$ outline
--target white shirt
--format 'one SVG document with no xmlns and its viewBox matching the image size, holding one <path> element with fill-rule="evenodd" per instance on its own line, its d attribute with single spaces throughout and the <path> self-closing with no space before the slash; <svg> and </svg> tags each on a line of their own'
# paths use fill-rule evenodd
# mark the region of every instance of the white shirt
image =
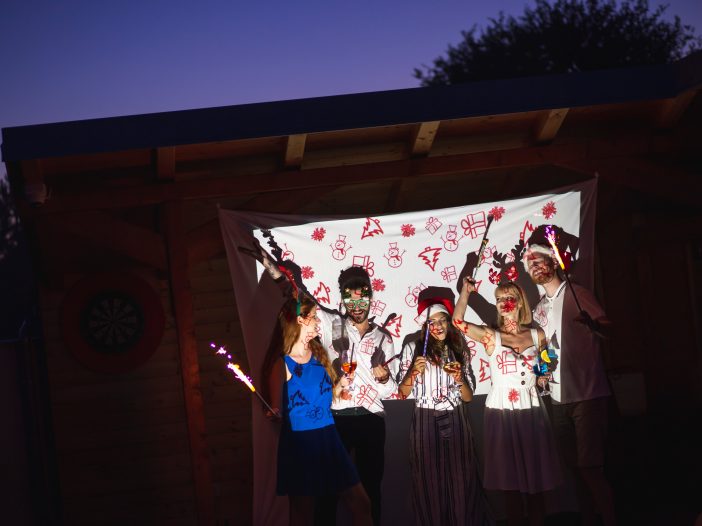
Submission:
<svg viewBox="0 0 702 526">
<path fill-rule="evenodd" d="M 318 309 L 317 314 L 321 321 L 321 340 L 332 361 L 340 358 L 338 337 L 337 341 L 337 349 L 335 349 L 333 334 L 334 327 L 340 330 L 342 323 L 348 340 L 348 348 L 346 352 L 353 353 L 357 366 L 352 384 L 353 390 L 342 393 L 342 397 L 333 401 L 332 410 L 339 410 L 357 407 L 362 407 L 376 414 L 382 414 L 384 410 L 381 400 L 392 396 L 397 390 L 397 385 L 394 379 L 395 360 L 388 365 L 391 371 L 390 378 L 384 385 L 376 381 L 372 371 L 371 358 L 378 346 L 382 347 L 386 361 L 394 356 L 394 348 L 391 336 L 371 322 L 368 330 L 362 337 L 357 329 L 349 319 Z"/>
</svg>

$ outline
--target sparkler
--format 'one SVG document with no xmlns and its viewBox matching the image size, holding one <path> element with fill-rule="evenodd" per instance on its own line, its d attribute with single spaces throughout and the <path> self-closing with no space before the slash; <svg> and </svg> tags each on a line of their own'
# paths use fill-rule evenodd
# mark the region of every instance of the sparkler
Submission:
<svg viewBox="0 0 702 526">
<path fill-rule="evenodd" d="M 256 394 L 261 402 L 272 414 L 277 414 L 272 408 L 255 388 L 250 378 L 244 374 L 239 365 L 233 362 L 232 357 L 224 346 L 219 346 L 212 342 L 211 341 L 210 347 L 215 350 L 215 353 L 226 358 L 227 362 L 226 367 L 235 374 L 235 376 L 247 386 L 252 393 Z"/>
<path fill-rule="evenodd" d="M 489 231 L 490 226 L 494 218 L 493 214 L 488 214 L 486 227 L 481 243 L 478 253 L 478 260 L 472 274 L 471 278 L 474 282 L 478 270 L 482 262 L 482 256 L 488 242 L 487 236 Z"/>
<path fill-rule="evenodd" d="M 552 225 L 548 225 L 545 229 L 545 234 L 548 241 L 551 246 L 553 253 L 557 260 L 559 265 L 562 270 L 565 277 L 566 282 L 572 293 L 577 306 L 579 312 L 583 312 L 574 289 L 570 280 L 563 261 L 558 248 L 556 244 L 554 227 Z"/>
</svg>

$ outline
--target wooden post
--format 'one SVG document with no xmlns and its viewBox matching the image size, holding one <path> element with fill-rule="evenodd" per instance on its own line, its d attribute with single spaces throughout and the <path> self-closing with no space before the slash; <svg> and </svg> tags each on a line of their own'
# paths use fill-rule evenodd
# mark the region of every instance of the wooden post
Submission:
<svg viewBox="0 0 702 526">
<path fill-rule="evenodd" d="M 211 470 L 206 435 L 202 390 L 201 390 L 197 347 L 194 331 L 194 316 L 188 269 L 188 259 L 185 234 L 182 222 L 182 201 L 164 203 L 162 211 L 162 222 L 167 243 L 172 305 L 175 317 L 180 359 L 194 485 L 199 525 L 208 526 L 215 524 L 214 501 Z"/>
</svg>

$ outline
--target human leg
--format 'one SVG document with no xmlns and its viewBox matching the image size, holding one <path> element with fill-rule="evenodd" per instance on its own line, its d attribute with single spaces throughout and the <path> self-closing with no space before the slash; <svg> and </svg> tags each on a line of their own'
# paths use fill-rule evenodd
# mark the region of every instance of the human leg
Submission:
<svg viewBox="0 0 702 526">
<path fill-rule="evenodd" d="M 355 461 L 361 482 L 370 499 L 374 525 L 379 526 L 381 519 L 381 490 L 384 466 L 385 423 L 382 417 L 370 413 L 349 418 L 354 419 L 349 423 L 352 428 L 349 433 L 355 454 Z"/>
<path fill-rule="evenodd" d="M 314 497 L 306 496 L 289 496 L 289 508 L 290 526 L 310 526 L 313 524 L 314 514 Z"/>
<path fill-rule="evenodd" d="M 613 493 L 610 485 L 605 476 L 604 467 L 605 446 L 607 431 L 607 398 L 599 398 L 575 404 L 572 416 L 574 424 L 577 447 L 577 474 L 595 507 L 600 512 L 604 526 L 614 526 L 616 522 Z"/>
<path fill-rule="evenodd" d="M 369 526 L 373 524 L 371 513 L 371 504 L 368 496 L 362 485 L 358 483 L 340 494 L 340 497 L 344 504 L 351 514 L 352 518 L 352 524 L 355 526 Z"/>
</svg>

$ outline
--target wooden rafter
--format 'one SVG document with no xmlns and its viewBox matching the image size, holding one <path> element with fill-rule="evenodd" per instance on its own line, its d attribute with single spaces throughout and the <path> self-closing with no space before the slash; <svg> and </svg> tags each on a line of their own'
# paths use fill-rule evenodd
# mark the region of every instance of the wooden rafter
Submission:
<svg viewBox="0 0 702 526">
<path fill-rule="evenodd" d="M 533 134 L 534 141 L 537 143 L 545 143 L 553 140 L 556 136 L 560 128 L 568 113 L 569 108 L 545 110 L 536 123 Z"/>
<path fill-rule="evenodd" d="M 140 187 L 116 188 L 109 191 L 99 190 L 74 191 L 69 195 L 55 195 L 42 207 L 24 211 L 28 214 L 47 214 L 55 212 L 119 208 L 151 205 L 173 200 L 187 200 L 242 196 L 263 193 L 373 182 L 399 178 L 457 174 L 501 168 L 555 164 L 631 155 L 641 155 L 652 152 L 671 152 L 677 147 L 673 138 L 643 135 L 627 138 L 623 140 L 595 139 L 573 143 L 536 146 L 499 151 L 480 152 L 449 156 L 423 158 L 304 170 L 284 171 L 258 175 L 254 177 L 222 177 L 213 172 L 208 179 L 180 181 L 167 184 L 148 184 Z"/>
<path fill-rule="evenodd" d="M 167 241 L 168 259 L 170 275 L 171 297 L 176 327 L 180 358 L 181 375 L 186 413 L 193 478 L 198 515 L 198 524 L 206 525 L 215 524 L 214 498 L 212 486 L 212 476 L 209 455 L 197 344 L 194 329 L 195 325 L 192 295 L 190 284 L 186 237 L 182 222 L 182 202 L 166 203 L 162 210 L 162 219 Z"/>
<path fill-rule="evenodd" d="M 286 167 L 297 167 L 301 166 L 303 161 L 307 134 L 295 134 L 287 136 L 284 163 Z"/>
<path fill-rule="evenodd" d="M 411 143 L 410 154 L 413 157 L 424 156 L 428 155 L 431 150 L 434 141 L 439 127 L 440 121 L 431 121 L 429 122 L 423 122 L 417 125 L 414 130 Z"/>
</svg>

